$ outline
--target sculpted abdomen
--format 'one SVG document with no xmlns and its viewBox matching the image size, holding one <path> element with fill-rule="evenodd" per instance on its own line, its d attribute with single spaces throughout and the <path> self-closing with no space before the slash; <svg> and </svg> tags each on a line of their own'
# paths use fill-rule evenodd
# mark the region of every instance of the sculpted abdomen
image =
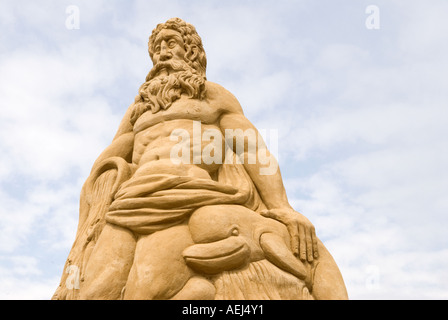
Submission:
<svg viewBox="0 0 448 320">
<path fill-rule="evenodd" d="M 189 120 L 174 120 L 161 122 L 136 134 L 133 161 L 135 165 L 148 167 L 147 163 L 162 160 L 170 160 L 164 162 L 167 166 L 174 167 L 180 165 L 195 166 L 203 169 L 210 173 L 216 171 L 224 161 L 225 149 L 225 142 L 222 134 L 216 125 L 204 124 L 199 121 Z"/>
</svg>

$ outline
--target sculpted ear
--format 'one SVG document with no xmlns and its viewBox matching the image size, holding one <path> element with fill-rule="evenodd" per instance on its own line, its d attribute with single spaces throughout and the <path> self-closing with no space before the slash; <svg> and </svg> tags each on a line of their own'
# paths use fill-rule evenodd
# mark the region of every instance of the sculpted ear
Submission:
<svg viewBox="0 0 448 320">
<path fill-rule="evenodd" d="M 187 54 L 187 58 L 191 61 L 195 61 L 197 58 L 199 54 L 199 48 L 195 45 L 191 45 L 189 52 Z"/>
</svg>

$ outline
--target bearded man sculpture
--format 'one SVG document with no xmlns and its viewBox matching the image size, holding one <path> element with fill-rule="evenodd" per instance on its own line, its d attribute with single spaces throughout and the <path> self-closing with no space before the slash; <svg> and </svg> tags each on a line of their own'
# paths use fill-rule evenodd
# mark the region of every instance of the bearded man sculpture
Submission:
<svg viewBox="0 0 448 320">
<path fill-rule="evenodd" d="M 128 109 L 111 144 L 101 153 L 81 191 L 79 223 L 76 238 L 67 260 L 60 284 L 52 299 L 330 299 L 347 299 L 347 292 L 339 269 L 328 251 L 316 236 L 314 227 L 307 218 L 293 209 L 288 202 L 280 171 L 274 158 L 268 151 L 257 130 L 244 115 L 236 98 L 224 88 L 206 80 L 206 57 L 201 40 L 194 27 L 177 17 L 155 27 L 149 39 L 149 52 L 153 65 L 135 100 Z M 269 163 L 256 156 L 262 153 L 268 157 Z M 250 137 L 247 132 L 257 133 Z"/>
</svg>

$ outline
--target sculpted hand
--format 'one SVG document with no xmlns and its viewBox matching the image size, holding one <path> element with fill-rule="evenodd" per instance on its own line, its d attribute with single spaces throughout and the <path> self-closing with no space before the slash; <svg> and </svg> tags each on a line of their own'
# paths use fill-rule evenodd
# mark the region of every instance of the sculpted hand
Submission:
<svg viewBox="0 0 448 320">
<path fill-rule="evenodd" d="M 307 260 L 311 263 L 314 258 L 318 258 L 317 238 L 313 224 L 303 215 L 291 209 L 281 209 L 275 209 L 265 210 L 261 212 L 263 216 L 274 219 L 284 224 L 288 229 L 291 239 L 291 246 L 293 253 L 303 261 Z"/>
</svg>

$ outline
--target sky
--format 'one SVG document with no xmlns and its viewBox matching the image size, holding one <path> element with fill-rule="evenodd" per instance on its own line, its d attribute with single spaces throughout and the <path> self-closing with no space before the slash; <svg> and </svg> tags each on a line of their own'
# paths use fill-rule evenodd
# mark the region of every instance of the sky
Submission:
<svg viewBox="0 0 448 320">
<path fill-rule="evenodd" d="M 373 0 L 191 1 L 156 1 L 80 0 L 60 1 L 0 0 L 0 281 L 0 299 L 50 299 L 57 287 L 76 232 L 80 190 L 96 158 L 110 143 L 127 108 L 133 101 L 152 64 L 147 53 L 148 37 L 156 25 L 172 17 L 179 17 L 194 25 L 202 39 L 207 56 L 207 79 L 221 85 L 234 94 L 241 104 L 247 118 L 259 129 L 277 133 L 278 140 L 266 138 L 268 144 L 276 144 L 279 164 L 290 204 L 315 224 L 317 234 L 333 256 L 342 273 L 350 300 L 448 299 L 448 198 L 446 194 L 448 189 L 448 59 L 448 2 L 441 0 L 419 1 Z"/>
</svg>

